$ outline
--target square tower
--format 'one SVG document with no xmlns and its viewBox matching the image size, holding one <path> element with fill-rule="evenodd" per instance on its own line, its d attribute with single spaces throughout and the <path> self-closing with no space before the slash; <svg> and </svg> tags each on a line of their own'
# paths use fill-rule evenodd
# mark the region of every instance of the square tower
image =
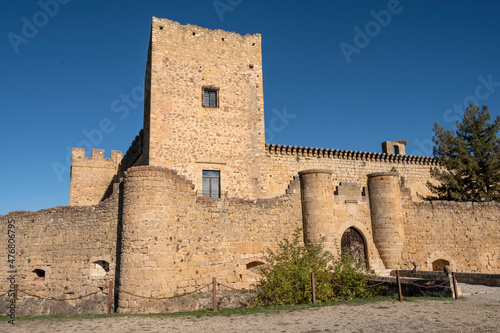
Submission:
<svg viewBox="0 0 500 333">
<path fill-rule="evenodd" d="M 261 35 L 245 35 L 219 30 L 212 30 L 192 25 L 184 25 L 165 19 L 153 18 L 152 24 L 145 83 L 144 140 L 145 164 L 170 168 L 191 180 L 199 194 L 214 197 L 226 194 L 230 197 L 253 198 L 261 197 L 264 191 L 262 177 L 262 168 L 265 143 L 261 43 Z"/>
</svg>

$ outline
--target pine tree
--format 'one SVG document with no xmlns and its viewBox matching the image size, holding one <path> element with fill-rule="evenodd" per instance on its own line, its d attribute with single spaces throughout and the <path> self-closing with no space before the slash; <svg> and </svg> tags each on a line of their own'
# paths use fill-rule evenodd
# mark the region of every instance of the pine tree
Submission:
<svg viewBox="0 0 500 333">
<path fill-rule="evenodd" d="M 433 149 L 434 157 L 439 158 L 441 163 L 441 168 L 431 168 L 431 176 L 439 182 L 435 185 L 427 181 L 428 187 L 434 195 L 427 198 L 431 199 L 478 202 L 483 201 L 500 201 L 500 140 L 497 136 L 500 126 L 500 115 L 491 123 L 491 118 L 487 106 L 479 107 L 471 103 L 465 111 L 462 122 L 457 121 L 456 130 L 446 130 L 435 122 L 433 141 L 435 145 Z"/>
</svg>

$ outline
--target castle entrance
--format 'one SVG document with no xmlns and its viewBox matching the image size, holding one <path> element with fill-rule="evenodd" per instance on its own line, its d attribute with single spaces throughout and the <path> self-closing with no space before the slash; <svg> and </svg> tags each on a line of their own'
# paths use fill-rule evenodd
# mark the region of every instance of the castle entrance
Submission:
<svg viewBox="0 0 500 333">
<path fill-rule="evenodd" d="M 360 232 L 354 228 L 352 226 L 346 230 L 342 236 L 341 241 L 341 252 L 344 253 L 349 250 L 356 264 L 363 262 L 367 265 L 366 254 L 366 248 L 364 240 Z"/>
</svg>

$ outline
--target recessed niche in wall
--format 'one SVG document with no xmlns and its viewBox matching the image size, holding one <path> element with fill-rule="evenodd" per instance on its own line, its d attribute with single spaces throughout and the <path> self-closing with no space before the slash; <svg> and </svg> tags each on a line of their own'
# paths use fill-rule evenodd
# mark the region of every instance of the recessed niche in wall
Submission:
<svg viewBox="0 0 500 333">
<path fill-rule="evenodd" d="M 30 284 L 37 285 L 43 285 L 45 281 L 46 277 L 46 270 L 41 268 L 33 268 L 27 273 L 27 278 L 30 283 Z"/>
<path fill-rule="evenodd" d="M 434 271 L 438 271 L 443 272 L 445 266 L 449 266 L 450 264 L 451 263 L 447 260 L 443 259 L 437 259 L 439 260 L 435 260 L 432 264 L 432 270 Z"/>
<path fill-rule="evenodd" d="M 106 261 L 102 260 L 98 260 L 93 262 L 92 261 L 91 266 L 89 272 L 91 276 L 105 276 L 108 271 L 109 273 L 109 263 Z"/>
<path fill-rule="evenodd" d="M 264 268 L 261 266 L 265 264 L 262 262 L 257 261 L 253 261 L 245 265 L 247 270 L 260 275 L 261 273 L 261 268 Z M 259 267 L 260 266 L 262 267 Z"/>
</svg>

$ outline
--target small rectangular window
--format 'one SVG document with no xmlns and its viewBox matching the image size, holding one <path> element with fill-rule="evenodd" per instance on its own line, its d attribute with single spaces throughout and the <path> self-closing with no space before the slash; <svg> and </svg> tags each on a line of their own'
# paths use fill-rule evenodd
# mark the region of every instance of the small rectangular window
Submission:
<svg viewBox="0 0 500 333">
<path fill-rule="evenodd" d="M 400 151 L 399 146 L 395 145 L 393 147 L 394 151 L 394 155 L 399 155 L 400 153 Z"/>
<path fill-rule="evenodd" d="M 203 87 L 203 105 L 204 107 L 217 108 L 218 106 L 218 94 L 219 88 L 209 87 Z"/>
<path fill-rule="evenodd" d="M 202 187 L 202 196 L 210 198 L 220 198 L 220 172 L 211 170 L 203 170 Z"/>
</svg>

